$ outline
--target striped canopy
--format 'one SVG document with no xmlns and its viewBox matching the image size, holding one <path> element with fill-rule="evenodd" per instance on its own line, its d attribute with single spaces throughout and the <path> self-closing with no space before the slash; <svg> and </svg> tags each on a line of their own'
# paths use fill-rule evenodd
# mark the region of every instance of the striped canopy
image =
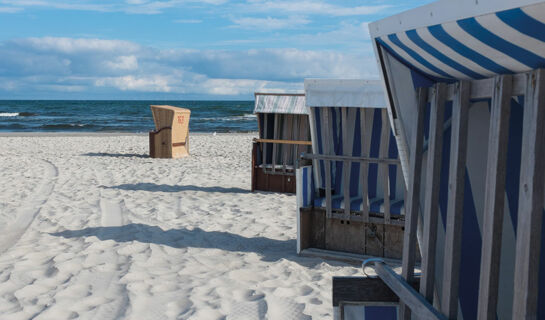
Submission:
<svg viewBox="0 0 545 320">
<path fill-rule="evenodd" d="M 308 114 L 305 106 L 305 94 L 287 94 L 265 93 L 255 93 L 255 106 L 254 113 L 267 113 L 290 114 Z"/>
<path fill-rule="evenodd" d="M 404 170 L 408 170 L 409 155 L 413 152 L 407 142 L 414 140 L 418 97 L 415 88 L 432 86 L 438 82 L 454 82 L 458 80 L 491 78 L 496 75 L 519 73 L 545 67 L 545 0 L 444 0 L 372 23 L 369 27 L 375 45 L 388 94 L 400 157 L 404 166 Z M 484 233 L 483 227 L 488 149 L 488 139 L 491 123 L 491 99 L 477 99 L 471 101 L 468 113 L 467 135 L 468 135 L 464 190 L 463 221 L 461 236 L 459 295 L 459 318 L 470 319 L 477 318 L 481 256 Z M 497 319 L 511 319 L 512 313 L 513 286 L 519 202 L 519 186 L 522 154 L 524 110 L 524 97 L 514 96 L 510 100 L 505 199 L 497 311 Z M 441 262 L 444 255 L 448 205 L 451 195 L 449 188 L 449 174 L 452 129 L 450 125 L 453 107 L 452 100 L 445 104 L 445 117 L 440 178 L 436 260 Z M 541 254 L 539 287 L 538 318 L 545 318 L 545 255 Z M 432 106 L 428 103 L 425 113 L 423 162 L 422 177 L 426 177 L 428 152 L 427 143 L 430 136 L 430 115 Z M 443 267 L 434 270 L 436 291 L 441 302 Z M 541 245 L 545 249 L 545 232 Z M 425 192 L 421 192 L 421 203 Z"/>
<path fill-rule="evenodd" d="M 378 36 L 374 39 L 392 55 L 405 64 L 434 79 L 477 79 L 486 78 L 499 74 L 509 74 L 529 71 L 533 69 L 545 67 L 545 2 L 527 6 L 426 26 Z"/>
</svg>

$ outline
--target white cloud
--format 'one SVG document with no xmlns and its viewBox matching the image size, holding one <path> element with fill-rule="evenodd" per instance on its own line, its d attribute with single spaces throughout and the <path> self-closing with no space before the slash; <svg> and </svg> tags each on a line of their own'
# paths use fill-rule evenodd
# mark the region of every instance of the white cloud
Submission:
<svg viewBox="0 0 545 320">
<path fill-rule="evenodd" d="M 192 4 L 201 4 L 220 5 L 225 3 L 229 0 L 127 0 L 123 2 L 115 0 L 95 1 L 97 0 L 74 0 L 70 1 L 54 0 L 50 1 L 42 0 L 0 0 L 0 4 L 10 5 L 20 9 L 34 7 L 40 7 L 64 10 L 94 11 L 103 12 L 121 12 L 137 14 L 157 14 L 161 13 L 166 9 Z"/>
<path fill-rule="evenodd" d="M 132 42 L 116 40 L 59 38 L 47 37 L 43 38 L 31 38 L 0 42 L 0 98 L 19 92 L 45 93 L 50 91 L 65 92 L 82 92 L 88 96 L 99 91 L 109 90 L 113 99 L 117 93 L 130 92 L 146 94 L 151 97 L 158 93 L 250 96 L 253 91 L 268 89 L 287 90 L 302 89 L 303 78 L 313 77 L 362 78 L 377 77 L 376 63 L 372 54 L 364 54 L 291 49 L 263 49 L 232 51 L 224 50 L 161 49 L 142 46 Z"/>
<path fill-rule="evenodd" d="M 388 5 L 377 5 L 367 6 L 345 7 L 332 4 L 322 1 L 312 1 L 308 0 L 298 1 L 263 1 L 257 0 L 255 1 L 251 1 L 245 6 L 245 10 L 263 12 L 271 12 L 273 11 L 280 12 L 306 14 L 317 14 L 335 16 L 348 16 L 369 15 L 378 13 L 392 6 Z"/>
<path fill-rule="evenodd" d="M 288 29 L 292 29 L 310 23 L 310 21 L 304 17 L 293 16 L 285 19 L 268 17 L 264 18 L 255 18 L 249 17 L 234 19 L 232 19 L 236 27 L 255 30 L 256 29 L 269 30 Z"/>
<path fill-rule="evenodd" d="M 203 22 L 203 20 L 197 19 L 178 19 L 173 21 L 176 23 L 185 24 L 198 24 Z"/>
<path fill-rule="evenodd" d="M 15 13 L 19 12 L 23 10 L 23 8 L 17 7 L 0 7 L 0 13 Z"/>
</svg>

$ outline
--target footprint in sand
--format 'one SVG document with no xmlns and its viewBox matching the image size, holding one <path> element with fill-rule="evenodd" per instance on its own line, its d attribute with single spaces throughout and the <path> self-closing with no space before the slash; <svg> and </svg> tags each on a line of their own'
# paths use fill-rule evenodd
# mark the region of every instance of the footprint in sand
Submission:
<svg viewBox="0 0 545 320">
<path fill-rule="evenodd" d="M 227 320 L 233 320 L 237 319 L 246 320 L 276 319 L 291 320 L 311 320 L 310 316 L 304 314 L 305 305 L 294 301 L 292 299 L 279 297 L 272 294 L 267 296 L 260 294 L 253 294 L 253 295 L 246 297 L 247 301 L 235 302 L 232 306 L 230 314 L 227 316 Z"/>
</svg>

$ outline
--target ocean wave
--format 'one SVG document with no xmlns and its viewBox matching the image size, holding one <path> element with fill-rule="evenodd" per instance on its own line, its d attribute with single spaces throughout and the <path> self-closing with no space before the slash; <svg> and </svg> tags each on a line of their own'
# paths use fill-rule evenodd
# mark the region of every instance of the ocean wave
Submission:
<svg viewBox="0 0 545 320">
<path fill-rule="evenodd" d="M 206 118 L 199 118 L 195 117 L 194 119 L 200 121 L 239 121 L 248 120 L 248 121 L 256 119 L 256 115 L 254 114 L 243 114 L 245 115 L 237 116 L 218 117 Z"/>
<path fill-rule="evenodd" d="M 0 117 L 15 117 L 19 116 L 23 117 L 34 116 L 38 114 L 28 112 L 12 113 L 6 113 L 8 112 L 2 113 L 0 111 Z"/>
<path fill-rule="evenodd" d="M 48 124 L 40 126 L 41 129 L 72 129 L 78 127 L 87 127 L 87 125 L 85 124 Z"/>
</svg>

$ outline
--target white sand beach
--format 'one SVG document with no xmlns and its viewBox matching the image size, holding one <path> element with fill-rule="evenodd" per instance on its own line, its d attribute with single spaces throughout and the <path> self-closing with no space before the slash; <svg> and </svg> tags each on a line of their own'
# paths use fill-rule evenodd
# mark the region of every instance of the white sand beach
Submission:
<svg viewBox="0 0 545 320">
<path fill-rule="evenodd" d="M 148 157 L 148 135 L 41 136 L 35 133 L 29 136 L 3 136 L 0 141 L 0 319 L 310 319 L 332 319 L 331 292 L 331 276 L 361 275 L 360 268 L 346 264 L 296 256 L 296 196 L 250 191 L 251 143 L 253 134 L 191 134 L 191 157 L 183 159 L 152 159 Z"/>
</svg>

